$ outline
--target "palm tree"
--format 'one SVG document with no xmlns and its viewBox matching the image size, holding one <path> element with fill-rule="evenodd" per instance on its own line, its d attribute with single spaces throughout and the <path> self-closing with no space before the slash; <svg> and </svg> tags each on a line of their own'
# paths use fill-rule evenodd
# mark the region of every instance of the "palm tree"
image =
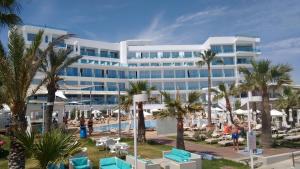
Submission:
<svg viewBox="0 0 300 169">
<path fill-rule="evenodd" d="M 245 83 L 241 84 L 241 88 L 247 89 L 249 91 L 255 91 L 253 90 L 259 91 L 262 98 L 261 106 L 262 106 L 261 110 L 262 118 L 262 127 L 261 144 L 266 148 L 270 147 L 272 142 L 271 131 L 271 117 L 270 112 L 269 89 L 269 85 L 271 84 L 278 88 L 282 86 L 283 84 L 287 84 L 291 82 L 290 78 L 289 73 L 292 70 L 290 66 L 281 64 L 275 65 L 271 65 L 271 62 L 268 60 L 253 61 L 251 63 L 253 71 L 246 68 L 242 67 L 238 70 L 245 75 Z"/>
<path fill-rule="evenodd" d="M 173 99 L 169 93 L 162 91 L 161 92 L 161 93 L 164 98 L 164 102 L 166 109 L 163 110 L 156 114 L 156 117 L 161 118 L 171 117 L 175 117 L 177 120 L 177 130 L 176 147 L 180 149 L 185 149 L 184 139 L 184 135 L 183 120 L 186 115 L 194 113 L 194 112 L 202 110 L 202 105 L 199 101 L 200 96 L 200 92 L 194 91 L 189 93 L 188 95 L 188 99 L 186 103 L 183 102 L 180 95 L 178 91 L 177 91 L 175 100 Z"/>
<path fill-rule="evenodd" d="M 122 96 L 120 100 L 121 100 L 121 107 L 125 108 L 125 109 L 129 110 L 129 108 L 133 103 L 133 95 L 140 94 L 144 91 L 148 94 L 148 98 L 150 98 L 152 89 L 153 90 L 155 90 L 155 87 L 149 87 L 146 81 L 139 81 L 135 82 L 129 82 L 129 89 L 127 90 L 127 94 L 126 96 Z M 138 139 L 137 137 L 138 142 L 144 143 L 146 142 L 145 131 L 145 122 L 143 110 L 143 102 L 139 102 L 138 104 L 137 102 L 138 110 L 138 119 L 139 117 L 138 124 Z"/>
<path fill-rule="evenodd" d="M 0 45 L 0 80 L 2 84 L 1 90 L 2 102 L 6 104 L 10 107 L 12 114 L 12 136 L 15 131 L 26 131 L 27 122 L 25 117 L 26 113 L 26 105 L 27 99 L 30 94 L 29 89 L 30 89 L 30 85 L 37 71 L 40 66 L 42 61 L 42 57 L 40 57 L 39 47 L 41 42 L 43 33 L 42 31 L 38 32 L 34 40 L 31 45 L 27 49 L 22 35 L 18 33 L 16 29 L 12 29 L 9 35 L 8 48 L 8 53 L 5 52 L 2 45 Z M 25 168 L 25 159 L 24 150 L 22 146 L 12 137 L 10 147 L 10 154 L 8 159 L 9 163 L 8 162 L 9 168 Z"/>
<path fill-rule="evenodd" d="M 44 134 L 40 137 L 36 137 L 35 133 L 27 133 L 29 132 L 22 133 L 18 133 L 17 136 L 18 141 L 25 147 L 25 150 L 28 157 L 32 157 L 38 161 L 38 167 L 42 169 L 46 169 L 50 164 L 63 162 L 74 154 L 81 150 L 79 142 L 75 135 L 65 133 L 60 130 L 52 130 Z"/>
<path fill-rule="evenodd" d="M 237 94 L 237 89 L 234 84 L 233 84 L 228 87 L 229 86 L 224 83 L 220 83 L 218 87 L 218 90 L 212 89 L 213 92 L 217 94 L 214 96 L 214 100 L 218 100 L 224 98 L 226 103 L 226 110 L 229 112 L 230 118 L 231 123 L 234 124 L 234 122 L 232 112 L 232 108 L 230 100 L 230 97 L 238 95 Z"/>
<path fill-rule="evenodd" d="M 297 90 L 292 88 L 288 86 L 283 88 L 283 92 L 282 94 L 275 103 L 276 107 L 280 109 L 283 109 L 287 115 L 286 120 L 289 125 L 289 110 L 298 107 L 296 106 L 300 106 L 300 90 Z"/>
<path fill-rule="evenodd" d="M 20 11 L 20 7 L 19 3 L 15 0 L 1 0 L 0 5 L 0 27 L 4 27 L 7 26 L 12 27 L 10 26 L 16 25 L 22 23 L 22 21 L 20 17 L 18 15 Z"/>
<path fill-rule="evenodd" d="M 45 84 L 48 92 L 47 103 L 47 107 L 45 115 L 45 132 L 46 132 L 50 131 L 52 122 L 52 116 L 55 98 L 55 94 L 56 92 L 59 88 L 58 82 L 63 79 L 59 76 L 59 72 L 63 70 L 70 65 L 78 61 L 82 56 L 71 56 L 72 51 L 70 48 L 69 50 L 65 49 L 59 49 L 55 48 L 55 45 L 62 42 L 67 38 L 71 36 L 72 35 L 63 35 L 58 38 L 49 44 L 43 54 L 44 56 L 43 64 L 42 65 L 40 71 L 45 74 L 45 78 L 43 80 L 39 85 L 41 85 Z"/>
</svg>

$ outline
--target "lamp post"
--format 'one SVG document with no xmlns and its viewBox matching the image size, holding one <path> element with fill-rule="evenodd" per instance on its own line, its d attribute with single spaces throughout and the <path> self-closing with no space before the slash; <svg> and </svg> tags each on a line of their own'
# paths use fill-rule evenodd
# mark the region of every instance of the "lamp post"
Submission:
<svg viewBox="0 0 300 169">
<path fill-rule="evenodd" d="M 137 126 L 136 109 L 136 103 L 144 102 L 148 100 L 148 94 L 147 96 L 146 92 L 142 92 L 142 94 L 138 94 L 133 96 L 133 103 L 134 117 L 133 115 L 134 119 L 134 129 L 133 127 L 134 131 L 134 165 L 135 169 L 137 169 Z"/>
<path fill-rule="evenodd" d="M 247 102 L 248 118 L 247 117 L 248 121 L 248 137 L 247 141 L 249 154 L 250 158 L 250 165 L 251 169 L 255 168 L 254 167 L 253 156 L 253 152 L 251 147 L 250 149 L 250 134 L 252 134 L 251 128 L 250 115 L 251 114 L 250 111 L 250 100 L 249 95 L 250 97 L 250 90 L 248 93 Z"/>
</svg>

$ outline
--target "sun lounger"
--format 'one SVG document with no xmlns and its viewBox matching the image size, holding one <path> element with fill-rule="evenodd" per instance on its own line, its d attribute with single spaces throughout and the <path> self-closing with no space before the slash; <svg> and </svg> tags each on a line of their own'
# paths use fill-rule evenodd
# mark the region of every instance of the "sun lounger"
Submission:
<svg viewBox="0 0 300 169">
<path fill-rule="evenodd" d="M 288 135 L 286 134 L 273 134 L 272 137 L 273 138 L 281 139 L 285 137 L 286 136 Z"/>
<path fill-rule="evenodd" d="M 297 135 L 293 136 L 288 136 L 284 137 L 284 140 L 291 141 L 296 141 L 300 140 L 300 135 Z"/>
<path fill-rule="evenodd" d="M 296 128 L 289 130 L 288 133 L 295 133 L 300 132 L 300 128 Z"/>
<path fill-rule="evenodd" d="M 207 138 L 209 139 L 205 139 L 205 142 L 209 144 L 214 144 L 219 143 L 217 142 L 223 139 L 217 138 Z"/>
<path fill-rule="evenodd" d="M 154 163 L 150 160 L 140 159 L 140 157 L 137 161 L 137 168 L 140 169 L 160 169 L 160 164 L 156 164 Z M 133 167 L 134 165 L 134 156 L 128 155 L 126 157 L 126 161 L 132 165 Z"/>
<path fill-rule="evenodd" d="M 218 144 L 222 146 L 229 146 L 233 145 L 233 140 L 221 140 L 223 141 L 219 141 Z"/>
<path fill-rule="evenodd" d="M 76 168 L 80 169 L 78 168 L 83 169 L 90 169 L 92 168 L 91 161 L 87 158 L 89 157 L 76 157 L 78 158 L 73 158 L 69 159 L 69 169 L 78 169 Z"/>
</svg>

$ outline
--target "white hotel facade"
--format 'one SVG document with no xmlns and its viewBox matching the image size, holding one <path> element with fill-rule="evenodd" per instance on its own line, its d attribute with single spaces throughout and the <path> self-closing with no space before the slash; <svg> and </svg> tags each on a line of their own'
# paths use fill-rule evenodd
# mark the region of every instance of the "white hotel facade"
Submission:
<svg viewBox="0 0 300 169">
<path fill-rule="evenodd" d="M 97 109 L 105 109 L 117 104 L 119 89 L 121 94 L 125 94 L 125 89 L 129 87 L 129 82 L 140 81 L 147 81 L 150 86 L 155 86 L 157 90 L 152 93 L 160 100 L 159 90 L 165 90 L 175 95 L 176 89 L 180 90 L 181 98 L 186 98 L 188 92 L 195 90 L 199 90 L 207 87 L 207 74 L 208 76 L 207 66 L 199 67 L 195 63 L 200 60 L 199 53 L 209 49 L 217 53 L 217 58 L 223 60 L 223 65 L 216 61 L 212 62 L 212 85 L 215 86 L 222 82 L 230 84 L 238 82 L 242 78 L 237 69 L 242 66 L 251 67 L 250 60 L 258 57 L 260 53 L 257 49 L 260 42 L 260 38 L 239 36 L 229 36 L 227 37 L 209 37 L 203 44 L 181 45 L 160 45 L 150 41 L 144 40 L 127 40 L 116 43 L 114 43 L 83 39 L 75 37 L 65 40 L 65 43 L 59 45 L 59 47 L 72 49 L 74 54 L 83 56 L 78 62 L 63 70 L 60 75 L 65 79 L 59 83 L 61 89 L 70 102 L 82 102 L 92 100 L 93 107 L 100 107 Z M 39 30 L 44 30 L 42 47 L 46 47 L 52 39 L 64 34 L 71 33 L 64 30 L 54 28 L 25 25 L 19 27 L 20 32 L 23 34 L 26 44 L 30 44 Z M 35 99 L 46 99 L 45 91 L 41 90 L 35 97 Z M 38 84 L 43 75 L 37 74 L 32 85 Z"/>
</svg>

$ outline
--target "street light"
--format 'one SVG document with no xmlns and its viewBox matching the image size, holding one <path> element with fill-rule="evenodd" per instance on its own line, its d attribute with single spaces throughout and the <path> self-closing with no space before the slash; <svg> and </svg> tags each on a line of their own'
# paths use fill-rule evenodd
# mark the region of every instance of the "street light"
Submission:
<svg viewBox="0 0 300 169">
<path fill-rule="evenodd" d="M 137 121 L 136 114 L 136 103 L 144 102 L 148 100 L 148 96 L 144 90 L 142 93 L 143 94 L 138 94 L 133 96 L 133 102 L 134 118 L 134 129 L 133 127 L 134 131 L 134 165 L 135 169 L 137 169 L 137 127 L 136 122 L 137 124 L 136 119 Z"/>
</svg>

